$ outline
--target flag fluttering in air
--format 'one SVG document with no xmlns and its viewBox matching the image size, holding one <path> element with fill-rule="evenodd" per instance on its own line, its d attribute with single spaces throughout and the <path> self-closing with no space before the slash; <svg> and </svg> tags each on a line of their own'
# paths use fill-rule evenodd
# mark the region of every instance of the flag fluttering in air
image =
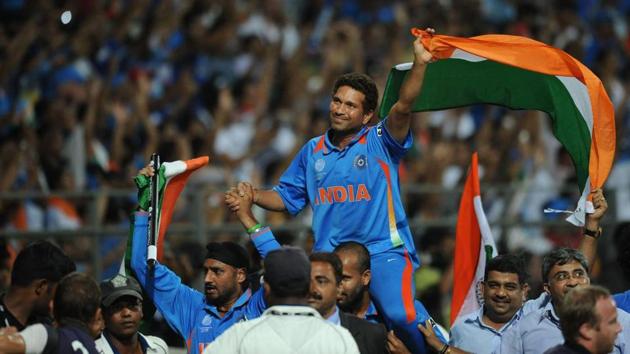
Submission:
<svg viewBox="0 0 630 354">
<path fill-rule="evenodd" d="M 163 251 L 164 237 L 171 221 L 172 216 L 178 197 L 185 186 L 191 174 L 198 169 L 208 164 L 209 160 L 208 156 L 204 156 L 184 161 L 180 160 L 172 162 L 165 162 L 161 164 L 157 172 L 158 180 L 158 205 L 154 207 L 155 211 L 154 216 L 157 222 L 156 233 L 157 260 L 161 262 L 163 255 Z M 149 178 L 144 176 L 138 176 L 134 179 L 139 190 L 138 197 L 138 203 L 143 210 L 147 210 L 150 202 L 149 193 Z M 131 254 L 131 236 L 133 233 L 133 222 L 132 220 L 130 234 L 124 263 L 121 267 L 121 273 L 126 274 L 125 268 L 129 270 L 129 265 Z"/>
<path fill-rule="evenodd" d="M 438 61 L 427 65 L 422 92 L 413 104 L 412 111 L 424 111 L 439 110 L 476 104 L 494 104 L 521 110 L 539 110 L 547 113 L 552 121 L 553 133 L 570 155 L 575 167 L 581 196 L 575 211 L 567 220 L 576 225 L 583 226 L 585 213 L 594 211 L 588 196 L 591 190 L 602 187 L 611 169 L 615 153 L 615 129 L 614 108 L 600 80 L 584 65 L 564 51 L 525 37 L 506 35 L 486 35 L 469 38 L 433 35 L 418 29 L 413 29 L 412 34 L 422 37 L 423 44 Z M 399 90 L 412 63 L 396 65 L 390 70 L 379 113 L 384 118 L 398 98 Z"/>
<path fill-rule="evenodd" d="M 472 163 L 465 184 L 460 203 L 456 231 L 456 240 L 454 260 L 454 280 L 450 319 L 451 325 L 460 317 L 479 309 L 482 304 L 482 298 L 479 284 L 483 279 L 487 260 L 497 256 L 496 246 L 482 206 L 478 173 L 478 159 L 476 151 L 472 157 Z"/>
</svg>

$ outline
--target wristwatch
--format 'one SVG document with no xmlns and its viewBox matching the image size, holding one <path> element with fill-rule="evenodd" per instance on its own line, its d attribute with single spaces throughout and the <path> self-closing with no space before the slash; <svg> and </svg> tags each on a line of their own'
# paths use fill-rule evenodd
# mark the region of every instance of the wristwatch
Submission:
<svg viewBox="0 0 630 354">
<path fill-rule="evenodd" d="M 599 226 L 597 230 L 590 230 L 585 227 L 583 231 L 584 235 L 592 237 L 596 239 L 600 236 L 602 232 L 602 228 L 600 227 Z"/>
</svg>

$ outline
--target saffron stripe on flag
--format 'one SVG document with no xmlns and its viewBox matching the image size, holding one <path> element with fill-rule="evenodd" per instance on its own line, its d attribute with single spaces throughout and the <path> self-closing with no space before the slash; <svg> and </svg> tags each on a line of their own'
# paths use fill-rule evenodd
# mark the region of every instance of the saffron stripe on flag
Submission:
<svg viewBox="0 0 630 354">
<path fill-rule="evenodd" d="M 456 240 L 454 260 L 454 279 L 450 320 L 452 325 L 460 317 L 479 309 L 482 303 L 479 285 L 484 277 L 486 261 L 497 255 L 496 246 L 482 206 L 480 192 L 478 173 L 478 157 L 476 151 L 472 156 L 472 161 L 461 198 L 456 229 Z"/>
</svg>

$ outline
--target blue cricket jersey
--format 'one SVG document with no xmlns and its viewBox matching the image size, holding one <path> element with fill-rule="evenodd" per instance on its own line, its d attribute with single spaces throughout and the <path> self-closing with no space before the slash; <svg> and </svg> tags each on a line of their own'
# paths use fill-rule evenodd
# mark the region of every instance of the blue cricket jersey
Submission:
<svg viewBox="0 0 630 354">
<path fill-rule="evenodd" d="M 342 242 L 354 241 L 365 245 L 372 255 L 376 254 L 401 246 L 405 246 L 417 267 L 419 262 L 400 195 L 398 168 L 400 160 L 412 145 L 412 137 L 410 131 L 402 145 L 390 135 L 386 127 L 386 119 L 371 127 L 364 127 L 344 149 L 340 150 L 331 143 L 327 133 L 312 139 L 305 144 L 281 177 L 278 185 L 273 188 L 281 197 L 289 213 L 296 216 L 308 203 L 313 208 L 314 251 L 331 251 Z"/>
<path fill-rule="evenodd" d="M 139 212 L 135 214 L 134 230 L 132 248 L 131 266 L 138 280 L 171 327 L 187 341 L 188 353 L 201 353 L 205 347 L 235 323 L 242 321 L 259 317 L 267 307 L 264 300 L 262 287 L 253 294 L 247 289 L 226 314 L 222 318 L 214 306 L 206 303 L 204 294 L 183 284 L 178 276 L 166 267 L 158 263 L 155 267 L 153 278 L 149 280 L 147 274 L 146 254 L 147 248 L 148 213 Z"/>
</svg>

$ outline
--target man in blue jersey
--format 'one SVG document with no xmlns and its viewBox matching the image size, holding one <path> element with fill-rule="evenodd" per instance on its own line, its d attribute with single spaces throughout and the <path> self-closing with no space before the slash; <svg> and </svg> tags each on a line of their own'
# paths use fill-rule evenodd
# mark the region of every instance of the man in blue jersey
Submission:
<svg viewBox="0 0 630 354">
<path fill-rule="evenodd" d="M 375 304 L 387 323 L 413 352 L 426 353 L 424 339 L 415 326 L 429 317 L 423 306 L 414 300 L 413 271 L 420 266 L 400 195 L 398 169 L 400 161 L 412 144 L 410 128 L 412 103 L 420 92 L 427 63 L 433 59 L 418 37 L 414 42 L 414 62 L 407 79 L 401 88 L 398 101 L 392 108 L 388 116 L 375 126 L 368 126 L 376 111 L 378 93 L 374 81 L 364 74 L 344 74 L 335 82 L 330 105 L 330 128 L 324 135 L 311 139 L 301 150 L 281 177 L 278 185 L 271 190 L 257 190 L 253 199 L 257 205 L 269 210 L 287 211 L 294 216 L 309 204 L 313 210 L 314 251 L 332 252 L 336 246 L 344 242 L 355 241 L 367 246 L 371 256 L 372 276 L 370 291 Z M 238 200 L 225 198 L 231 210 L 239 210 Z"/>
<path fill-rule="evenodd" d="M 253 293 L 248 287 L 247 276 L 250 262 L 248 253 L 243 247 L 233 242 L 211 242 L 206 245 L 207 252 L 203 267 L 205 272 L 203 293 L 186 286 L 174 272 L 158 262 L 150 274 L 147 264 L 148 213 L 140 211 L 135 214 L 131 262 L 131 266 L 140 284 L 169 324 L 186 342 L 188 353 L 201 353 L 205 347 L 235 323 L 245 320 L 259 317 L 267 307 L 264 298 L 264 292 L 262 288 Z M 148 166 L 139 172 L 138 178 L 151 177 L 155 172 L 152 167 Z M 140 201 L 149 200 L 142 195 L 147 191 L 140 187 Z M 140 205 L 140 209 L 147 209 L 148 205 Z"/>
</svg>

